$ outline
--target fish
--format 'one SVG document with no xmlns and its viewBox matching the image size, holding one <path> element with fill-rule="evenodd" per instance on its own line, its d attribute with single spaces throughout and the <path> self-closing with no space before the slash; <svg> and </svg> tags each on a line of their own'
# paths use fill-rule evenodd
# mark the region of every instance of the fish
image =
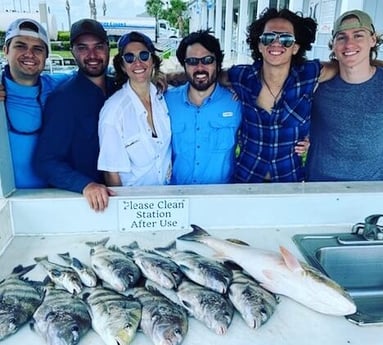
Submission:
<svg viewBox="0 0 383 345">
<path fill-rule="evenodd" d="M 65 252 L 67 253 L 62 253 L 57 255 L 62 258 L 78 275 L 83 285 L 87 287 L 95 287 L 97 284 L 97 276 L 93 270 L 88 266 L 83 263 L 78 259 L 70 256 L 69 252 Z"/>
<path fill-rule="evenodd" d="M 186 279 L 184 279 L 178 288 L 176 293 L 181 303 L 191 315 L 219 335 L 225 335 L 232 321 L 234 313 L 234 305 L 224 295 L 196 284 Z"/>
<path fill-rule="evenodd" d="M 229 260 L 234 262 L 240 266 L 257 281 L 259 282 L 262 287 L 273 293 L 283 295 L 288 297 L 315 311 L 325 314 L 337 316 L 344 316 L 356 313 L 356 305 L 346 290 L 337 283 L 319 271 L 305 263 L 300 261 L 284 247 L 280 245 L 280 252 L 265 250 L 246 245 L 235 243 L 212 236 L 206 231 L 195 224 L 191 225 L 193 230 L 186 234 L 179 236 L 177 240 L 194 241 L 202 243 L 215 250 L 214 257 L 220 260 Z"/>
<path fill-rule="evenodd" d="M 138 298 L 142 306 L 142 314 L 140 323 L 140 327 L 145 335 L 149 337 L 155 345 L 178 345 L 182 343 L 188 331 L 188 315 L 184 308 L 168 299 L 156 290 L 152 288 L 135 287 L 133 293 L 134 297 Z"/>
<path fill-rule="evenodd" d="M 50 282 L 46 287 L 45 297 L 42 303 L 33 314 L 33 319 L 31 323 L 31 328 L 44 339 L 47 345 L 74 345 L 78 344 L 82 337 L 88 332 L 91 327 L 91 318 L 89 314 L 87 305 L 78 295 L 74 295 L 63 289 L 55 288 Z"/>
<path fill-rule="evenodd" d="M 223 264 L 192 251 L 176 250 L 176 242 L 172 242 L 169 246 L 160 248 L 155 248 L 155 251 L 166 254 L 177 264 L 180 269 L 189 279 L 198 284 L 220 293 L 226 293 L 231 282 L 232 278 L 232 274 L 231 270 L 227 269 Z"/>
<path fill-rule="evenodd" d="M 11 274 L 0 282 L 0 341 L 15 333 L 25 324 L 31 319 L 34 312 L 41 303 L 43 299 L 43 292 L 42 285 L 36 282 L 23 278 L 24 275 L 33 269 L 36 265 L 34 264 L 25 267 L 21 265 L 16 266 L 12 271 Z"/>
<path fill-rule="evenodd" d="M 102 339 L 106 345 L 127 345 L 131 343 L 134 338 L 141 319 L 141 305 L 139 301 L 131 296 L 125 296 L 112 290 L 99 287 L 92 289 L 90 293 L 83 296 L 89 307 L 92 321 L 92 327 L 95 331 Z"/>
<path fill-rule="evenodd" d="M 274 312 L 278 303 L 276 296 L 263 288 L 251 277 L 249 275 L 238 269 L 233 269 L 233 280 L 229 288 L 228 295 L 235 308 L 240 314 L 242 318 L 250 328 L 257 329 L 267 322 Z"/>
<path fill-rule="evenodd" d="M 57 264 L 49 261 L 47 256 L 42 257 L 35 257 L 34 260 L 44 269 L 51 281 L 61 287 L 65 288 L 69 292 L 73 294 L 78 294 L 82 291 L 83 287 L 81 280 L 77 273 L 70 267 Z"/>
<path fill-rule="evenodd" d="M 129 257 L 121 250 L 116 246 L 107 248 L 106 245 L 109 239 L 108 237 L 96 242 L 86 242 L 87 245 L 91 247 L 90 252 L 90 258 L 91 266 L 99 278 L 108 284 L 118 292 L 122 292 L 134 286 L 141 276 L 141 272 L 137 265 L 133 261 L 133 259 Z"/>
<path fill-rule="evenodd" d="M 128 246 L 122 246 L 122 248 L 128 250 L 132 255 L 134 261 L 140 269 L 143 275 L 148 279 L 153 281 L 162 287 L 169 289 L 177 288 L 183 277 L 183 273 L 175 262 L 166 257 L 160 255 L 156 252 L 139 248 L 138 243 L 135 241 Z"/>
</svg>

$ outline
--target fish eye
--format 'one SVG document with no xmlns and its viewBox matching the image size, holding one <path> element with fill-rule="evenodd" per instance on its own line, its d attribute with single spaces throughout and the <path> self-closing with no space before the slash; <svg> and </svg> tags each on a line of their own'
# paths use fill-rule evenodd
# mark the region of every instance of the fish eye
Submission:
<svg viewBox="0 0 383 345">
<path fill-rule="evenodd" d="M 10 317 L 8 321 L 9 321 L 9 324 L 15 325 L 17 321 L 15 317 Z"/>
<path fill-rule="evenodd" d="M 76 325 L 74 325 L 71 329 L 72 332 L 79 332 L 79 327 Z"/>
</svg>

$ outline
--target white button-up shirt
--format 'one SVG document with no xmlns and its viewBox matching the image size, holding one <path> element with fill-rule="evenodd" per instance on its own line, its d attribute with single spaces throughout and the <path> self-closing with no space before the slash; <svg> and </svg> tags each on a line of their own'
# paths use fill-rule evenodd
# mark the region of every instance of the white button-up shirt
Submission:
<svg viewBox="0 0 383 345">
<path fill-rule="evenodd" d="M 169 183 L 171 175 L 171 132 L 168 111 L 164 98 L 161 94 L 157 94 L 157 89 L 152 83 L 150 87 L 150 93 L 154 126 L 158 137 L 152 137 L 152 131 L 147 120 L 147 111 L 137 95 L 133 90 L 128 82 L 123 87 L 107 100 L 100 113 L 99 128 L 100 152 L 98 162 L 98 169 L 103 171 L 118 172 L 123 186 L 144 185 L 160 185 Z"/>
</svg>

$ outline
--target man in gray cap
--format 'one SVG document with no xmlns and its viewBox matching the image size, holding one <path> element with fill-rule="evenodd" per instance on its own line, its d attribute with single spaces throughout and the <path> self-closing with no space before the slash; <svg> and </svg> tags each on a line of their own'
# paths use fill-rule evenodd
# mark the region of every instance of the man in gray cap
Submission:
<svg viewBox="0 0 383 345">
<path fill-rule="evenodd" d="M 45 187 L 46 183 L 38 176 L 33 168 L 32 159 L 36 144 L 42 125 L 42 109 L 48 95 L 59 83 L 69 77 L 64 75 L 41 75 L 49 52 L 49 41 L 46 30 L 41 24 L 30 18 L 21 18 L 12 22 L 5 33 L 5 43 L 3 49 L 4 55 L 7 60 L 7 64 L 1 76 L 1 83 L 5 89 L 6 94 L 5 107 L 8 132 L 13 164 L 15 183 L 16 188 L 38 188 Z"/>
<path fill-rule="evenodd" d="M 106 76 L 109 59 L 109 48 L 108 39 L 105 31 L 100 23 L 91 19 L 82 19 L 72 25 L 70 34 L 71 50 L 79 69 L 77 73 L 67 82 L 60 86 L 48 99 L 44 112 L 44 126 L 37 146 L 35 158 L 35 167 L 38 173 L 49 185 L 59 188 L 81 193 L 85 196 L 91 208 L 97 211 L 102 211 L 107 207 L 109 196 L 116 194 L 103 184 L 103 175 L 97 169 L 97 162 L 99 150 L 98 129 L 99 112 L 107 98 L 114 92 L 113 79 Z"/>
<path fill-rule="evenodd" d="M 381 41 L 368 14 L 359 10 L 353 10 L 344 13 L 335 21 L 330 44 L 331 53 L 330 58 L 335 59 L 339 62 L 339 75 L 327 82 L 320 84 L 314 96 L 310 134 L 310 145 L 307 164 L 308 181 L 318 181 L 383 180 L 383 69 L 376 66 L 377 51 Z"/>
</svg>

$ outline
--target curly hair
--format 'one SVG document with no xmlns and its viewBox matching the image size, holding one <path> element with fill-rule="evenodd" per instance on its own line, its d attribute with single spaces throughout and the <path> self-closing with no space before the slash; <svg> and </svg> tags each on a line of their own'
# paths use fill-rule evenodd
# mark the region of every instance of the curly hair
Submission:
<svg viewBox="0 0 383 345">
<path fill-rule="evenodd" d="M 115 71 L 114 81 L 117 90 L 121 88 L 123 84 L 127 82 L 129 78 L 128 78 L 127 74 L 123 71 L 122 66 L 124 64 L 123 55 L 123 51 L 121 48 L 113 58 L 113 64 Z M 151 59 L 152 57 L 154 67 L 153 72 L 152 80 L 156 81 L 156 77 L 160 72 L 160 66 L 162 62 L 161 58 L 157 55 L 155 53 L 151 53 Z"/>
<path fill-rule="evenodd" d="M 220 43 L 218 39 L 211 34 L 213 33 L 209 30 L 199 30 L 195 32 L 191 33 L 187 36 L 183 38 L 178 47 L 176 53 L 177 58 L 180 64 L 185 67 L 185 61 L 187 47 L 194 44 L 198 43 L 202 45 L 207 50 L 215 55 L 217 67 L 217 73 L 221 72 L 224 55 L 222 49 L 221 51 Z"/>
<path fill-rule="evenodd" d="M 300 47 L 296 55 L 293 55 L 292 60 L 292 64 L 302 64 L 306 59 L 306 52 L 312 49 L 312 43 L 315 41 L 316 35 L 317 24 L 314 19 L 307 17 L 303 17 L 287 9 L 278 10 L 274 8 L 266 9 L 261 13 L 259 18 L 249 25 L 247 32 L 247 38 L 246 42 L 248 43 L 251 50 L 251 55 L 254 61 L 263 59 L 258 47 L 260 37 L 264 31 L 265 26 L 267 22 L 273 19 L 280 18 L 287 20 L 293 25 L 295 40 Z"/>
</svg>

